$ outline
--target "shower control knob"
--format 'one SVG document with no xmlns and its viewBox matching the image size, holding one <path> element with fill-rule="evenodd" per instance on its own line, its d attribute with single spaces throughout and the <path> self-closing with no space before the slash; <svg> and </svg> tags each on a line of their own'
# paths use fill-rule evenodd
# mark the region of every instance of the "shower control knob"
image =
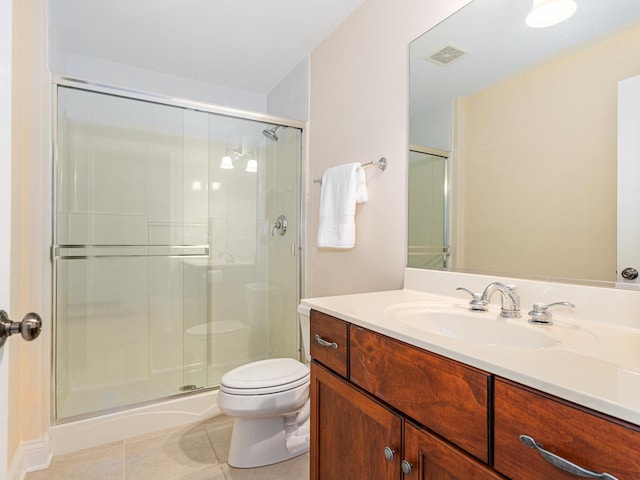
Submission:
<svg viewBox="0 0 640 480">
<path fill-rule="evenodd" d="M 632 267 L 626 267 L 621 273 L 621 275 L 624 279 L 629 280 L 633 280 L 637 278 L 638 278 L 639 274 L 638 270 Z"/>
<path fill-rule="evenodd" d="M 42 322 L 41 318 L 38 314 L 33 312 L 26 314 L 21 322 L 14 322 L 9 319 L 7 313 L 0 309 L 0 347 L 3 345 L 8 337 L 14 334 L 20 333 L 23 339 L 27 341 L 32 341 L 40 335 L 42 327 Z"/>
<path fill-rule="evenodd" d="M 272 229 L 271 234 L 274 237 L 276 233 L 281 236 L 285 235 L 288 226 L 287 219 L 285 215 L 280 215 L 277 219 Z"/>
</svg>

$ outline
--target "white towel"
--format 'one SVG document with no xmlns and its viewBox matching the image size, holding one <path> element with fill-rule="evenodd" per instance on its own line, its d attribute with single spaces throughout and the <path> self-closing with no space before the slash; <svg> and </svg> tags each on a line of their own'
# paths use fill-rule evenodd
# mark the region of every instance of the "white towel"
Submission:
<svg viewBox="0 0 640 480">
<path fill-rule="evenodd" d="M 318 239 L 317 241 L 318 247 L 346 249 L 355 247 L 355 221 L 356 203 L 367 202 L 366 175 L 360 163 L 354 162 L 327 169 L 322 178 L 321 197 L 320 202 Z"/>
</svg>

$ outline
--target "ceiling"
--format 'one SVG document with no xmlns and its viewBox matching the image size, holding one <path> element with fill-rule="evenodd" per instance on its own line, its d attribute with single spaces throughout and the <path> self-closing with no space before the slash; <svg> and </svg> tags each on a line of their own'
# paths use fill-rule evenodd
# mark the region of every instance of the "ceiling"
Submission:
<svg viewBox="0 0 640 480">
<path fill-rule="evenodd" d="M 411 85 L 410 99 L 412 116 L 423 114 L 437 105 L 450 104 L 451 99 L 468 95 L 508 77 L 550 57 L 602 38 L 622 29 L 636 27 L 640 16 L 640 0 L 579 0 L 576 14 L 568 20 L 553 27 L 537 29 L 527 27 L 524 20 L 531 7 L 531 0 L 475 0 L 413 42 L 410 47 Z M 468 53 L 444 67 L 428 60 L 431 55 L 449 44 Z"/>
<path fill-rule="evenodd" d="M 94 0 L 49 0 L 49 27 L 50 47 L 63 52 L 77 54 L 206 82 L 259 94 L 267 94 L 301 61 L 365 0 Z"/>
</svg>

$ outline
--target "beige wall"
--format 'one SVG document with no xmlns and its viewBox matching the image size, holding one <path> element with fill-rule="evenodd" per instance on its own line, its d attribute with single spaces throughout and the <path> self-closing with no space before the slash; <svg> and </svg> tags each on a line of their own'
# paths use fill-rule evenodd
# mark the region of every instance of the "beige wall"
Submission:
<svg viewBox="0 0 640 480">
<path fill-rule="evenodd" d="M 456 156 L 461 159 L 463 200 L 461 204 L 462 226 L 461 234 L 463 259 L 457 266 L 480 271 L 512 272 L 561 277 L 616 281 L 616 124 L 617 84 L 619 80 L 640 74 L 640 60 L 636 53 L 640 47 L 640 30 L 635 30 L 512 78 L 460 101 L 461 119 L 457 133 Z"/>
<path fill-rule="evenodd" d="M 19 338 L 12 338 L 10 351 L 9 462 L 21 441 L 43 438 L 49 423 L 49 386 L 51 327 L 50 304 L 50 276 L 48 252 L 50 241 L 50 212 L 46 210 L 50 193 L 50 168 L 48 142 L 49 113 L 48 78 L 45 69 L 45 0 L 13 1 L 14 55 L 13 59 L 12 154 L 12 190 L 11 315 L 13 320 L 20 320 L 27 312 L 36 311 L 42 315 L 44 326 L 42 336 L 28 344 Z"/>
<path fill-rule="evenodd" d="M 307 296 L 318 296 L 400 288 L 406 260 L 407 242 L 407 207 L 408 109 L 408 46 L 409 42 L 468 2 L 464 0 L 408 0 L 401 2 L 390 0 L 367 0 L 335 32 L 311 53 L 310 64 L 309 173 L 307 223 Z M 369 201 L 356 207 L 356 248 L 345 251 L 320 250 L 316 246 L 320 187 L 310 180 L 320 177 L 327 168 L 350 161 L 369 162 L 385 156 L 390 165 L 382 175 L 374 168 L 367 169 Z"/>
</svg>

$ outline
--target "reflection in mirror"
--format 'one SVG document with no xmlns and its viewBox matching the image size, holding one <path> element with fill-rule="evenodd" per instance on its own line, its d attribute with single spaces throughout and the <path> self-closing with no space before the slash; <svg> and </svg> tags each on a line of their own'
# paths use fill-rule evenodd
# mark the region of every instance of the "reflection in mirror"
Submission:
<svg viewBox="0 0 640 480">
<path fill-rule="evenodd" d="M 409 197 L 408 211 L 409 223 L 408 237 L 409 241 L 408 252 L 408 266 L 416 268 L 442 269 L 447 268 L 449 255 L 448 234 L 448 168 L 449 152 L 412 145 L 409 152 L 409 179 L 408 183 Z"/>
<path fill-rule="evenodd" d="M 640 3 L 636 0 L 579 0 L 576 14 L 562 23 L 546 28 L 530 28 L 523 22 L 531 7 L 531 0 L 475 0 L 413 42 L 410 47 L 410 143 L 451 152 L 451 207 L 448 213 L 451 256 L 448 262 L 409 261 L 409 266 L 532 277 L 626 283 L 616 272 L 630 266 L 640 270 L 640 259 L 632 259 L 635 249 L 640 255 L 640 239 L 626 238 L 626 243 L 638 247 L 619 248 L 617 213 L 627 208 L 618 203 L 624 192 L 625 170 L 617 165 L 621 149 L 629 157 L 638 158 L 640 145 L 625 140 L 624 135 L 640 131 L 640 118 L 628 118 L 619 106 L 640 97 L 640 81 L 633 81 L 640 73 Z M 411 212 L 436 208 L 424 191 L 409 187 L 409 235 L 426 227 L 413 224 L 425 221 Z M 618 89 L 623 80 L 630 84 L 628 97 L 620 97 L 628 89 Z M 619 124 L 631 125 L 622 131 Z"/>
</svg>

